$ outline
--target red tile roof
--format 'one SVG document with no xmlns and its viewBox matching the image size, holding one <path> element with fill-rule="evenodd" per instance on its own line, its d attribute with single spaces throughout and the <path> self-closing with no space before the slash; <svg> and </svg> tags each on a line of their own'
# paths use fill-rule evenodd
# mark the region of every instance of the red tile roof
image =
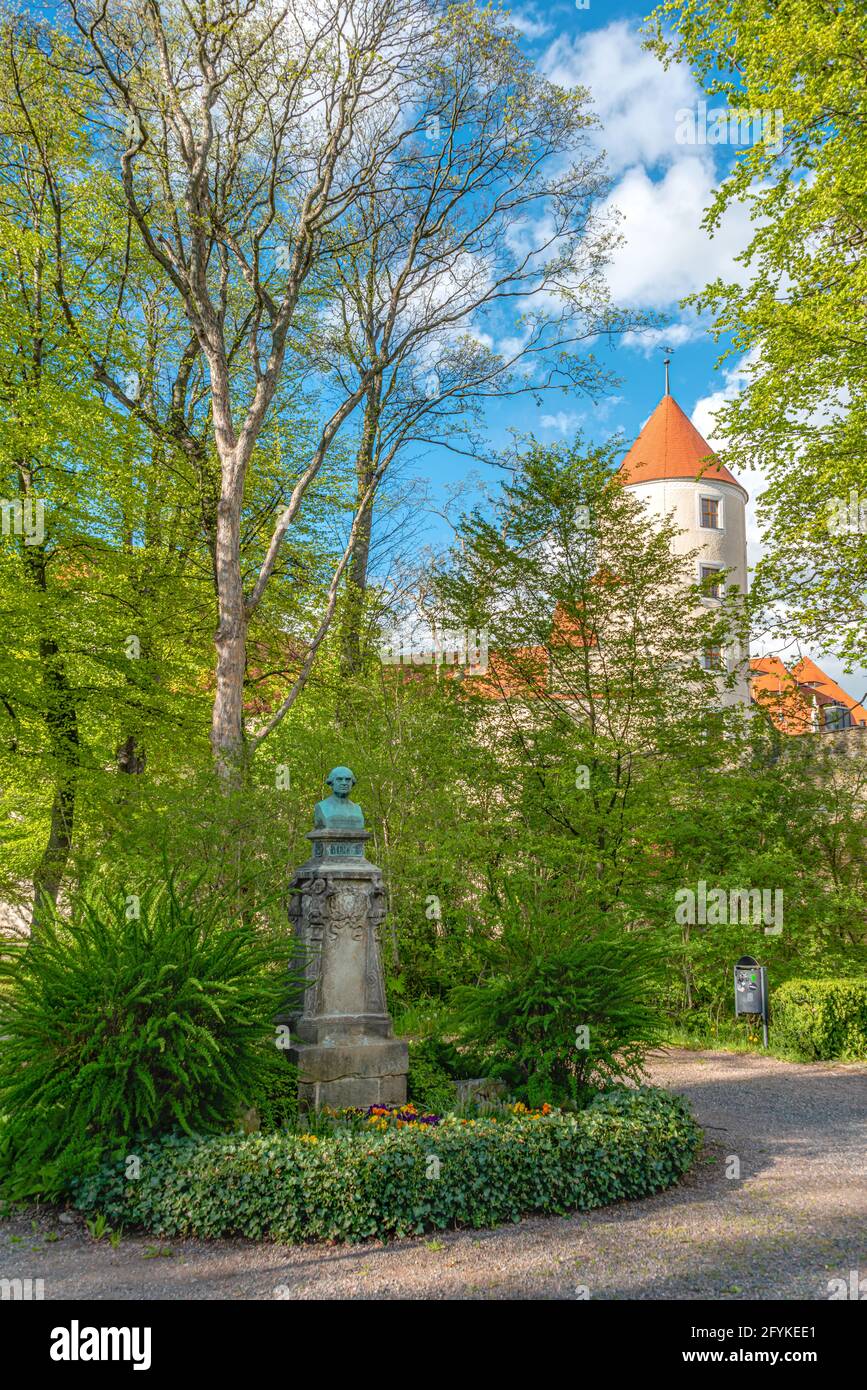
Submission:
<svg viewBox="0 0 867 1390">
<path fill-rule="evenodd" d="M 740 488 L 746 499 L 747 493 L 728 470 L 716 460 L 709 446 L 671 395 L 664 395 L 623 460 L 619 472 L 629 484 L 663 480 L 673 478 L 702 478 L 731 484 Z"/>
<path fill-rule="evenodd" d="M 817 695 L 825 698 L 824 702 L 829 701 L 843 705 L 849 709 L 854 723 L 867 723 L 867 713 L 860 703 L 853 700 L 833 679 L 828 676 L 808 657 L 803 657 L 792 669 L 792 674 L 801 686 L 807 685 L 816 690 Z"/>
<path fill-rule="evenodd" d="M 544 692 L 548 682 L 548 652 L 546 647 L 519 647 L 512 652 L 510 658 L 505 660 L 495 652 L 489 652 L 487 670 L 483 673 L 468 672 L 465 678 L 465 686 L 472 694 L 493 700 L 504 700 L 511 697 L 528 698 Z"/>
<path fill-rule="evenodd" d="M 750 683 L 752 697 L 756 704 L 767 711 L 773 723 L 784 733 L 792 734 L 809 732 L 812 727 L 811 709 L 796 681 L 779 657 L 767 656 L 750 660 Z"/>
<path fill-rule="evenodd" d="M 867 712 L 809 658 L 804 657 L 790 671 L 777 656 L 768 656 L 750 660 L 751 690 L 754 701 L 767 710 L 774 724 L 785 734 L 799 734 L 812 731 L 815 727 L 813 713 L 813 695 L 818 705 L 841 704 L 850 711 L 853 724 L 867 723 Z"/>
</svg>

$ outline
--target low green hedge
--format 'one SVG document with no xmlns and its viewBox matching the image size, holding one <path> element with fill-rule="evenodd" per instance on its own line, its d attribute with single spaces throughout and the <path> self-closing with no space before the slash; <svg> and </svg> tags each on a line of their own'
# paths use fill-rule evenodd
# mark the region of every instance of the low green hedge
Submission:
<svg viewBox="0 0 867 1390">
<path fill-rule="evenodd" d="M 139 1145 L 139 1178 L 127 1178 L 131 1163 L 109 1164 L 74 1185 L 74 1204 L 85 1213 L 102 1212 L 110 1225 L 143 1228 L 160 1237 L 238 1235 L 294 1243 L 306 1240 L 355 1241 L 420 1233 L 431 1228 L 492 1226 L 531 1213 L 566 1213 L 652 1193 L 673 1184 L 687 1169 L 700 1142 L 700 1132 L 681 1098 L 652 1088 L 605 1092 L 582 1113 L 464 1120 L 450 1115 L 438 1126 L 320 1137 L 286 1131 L 280 1134 L 191 1138 L 177 1134 Z"/>
<path fill-rule="evenodd" d="M 776 1045 L 804 1060 L 867 1059 L 867 982 L 854 979 L 825 979 L 790 979 L 773 991 L 771 1000 L 773 1037 Z"/>
</svg>

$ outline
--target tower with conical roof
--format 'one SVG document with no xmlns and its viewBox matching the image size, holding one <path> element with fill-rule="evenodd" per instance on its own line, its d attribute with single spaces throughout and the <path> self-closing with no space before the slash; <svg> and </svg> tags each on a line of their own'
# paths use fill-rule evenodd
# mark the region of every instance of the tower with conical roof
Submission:
<svg viewBox="0 0 867 1390">
<path fill-rule="evenodd" d="M 714 596 L 701 600 L 710 606 L 722 602 L 724 589 L 735 585 L 743 596 L 747 591 L 746 516 L 747 492 L 722 464 L 670 394 L 666 362 L 666 391 L 622 462 L 619 472 L 625 486 L 643 502 L 651 516 L 671 516 L 679 531 L 673 543 L 676 555 L 697 551 L 695 581 L 699 581 L 711 572 L 721 572 Z M 746 650 L 732 649 L 706 654 L 707 662 L 721 661 L 729 671 L 739 671 L 737 684 L 721 696 L 726 704 L 750 702 Z"/>
</svg>

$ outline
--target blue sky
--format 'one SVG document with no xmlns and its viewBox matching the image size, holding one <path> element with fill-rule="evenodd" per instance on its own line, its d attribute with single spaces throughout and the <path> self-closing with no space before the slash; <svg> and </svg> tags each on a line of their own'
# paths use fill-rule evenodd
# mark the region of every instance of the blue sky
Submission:
<svg viewBox="0 0 867 1390">
<path fill-rule="evenodd" d="M 511 409 L 499 405 L 491 429 L 506 438 L 509 424 L 547 440 L 570 438 L 577 427 L 595 441 L 621 430 L 628 446 L 663 394 L 663 344 L 673 346 L 672 393 L 701 428 L 711 429 L 710 414 L 719 393 L 736 389 L 732 380 L 714 366 L 722 350 L 692 311 L 679 309 L 679 301 L 720 274 L 732 278 L 740 272 L 733 259 L 748 241 L 749 223 L 745 213 L 733 213 L 713 240 L 700 227 L 702 216 L 732 156 L 730 147 L 680 144 L 676 138 L 678 110 L 695 106 L 703 95 L 686 68 L 675 66 L 668 69 L 642 47 L 641 25 L 652 6 L 636 8 L 622 0 L 590 0 L 587 9 L 565 1 L 553 4 L 517 3 L 508 8 L 527 51 L 546 75 L 564 87 L 588 86 L 601 125 L 593 140 L 604 154 L 613 185 L 611 201 L 622 215 L 620 230 L 624 240 L 613 261 L 608 278 L 614 301 L 631 308 L 667 315 L 671 323 L 657 332 L 593 344 L 593 352 L 622 382 L 599 409 L 573 394 L 548 395 L 539 409 L 527 398 Z"/>
<path fill-rule="evenodd" d="M 672 391 L 688 414 L 726 385 L 714 366 L 720 350 L 691 312 L 678 309 L 678 301 L 719 274 L 735 274 L 733 257 L 745 244 L 748 228 L 746 217 L 734 218 L 713 241 L 699 227 L 713 188 L 725 171 L 726 147 L 689 146 L 676 142 L 677 110 L 695 105 L 702 95 L 686 68 L 665 70 L 655 57 L 643 50 L 640 28 L 651 7 L 641 8 L 614 0 L 591 0 L 586 9 L 565 3 L 514 5 L 511 18 L 523 35 L 523 44 L 545 74 L 563 86 L 587 85 L 602 126 L 596 137 L 614 184 L 611 200 L 621 213 L 624 242 L 613 262 L 608 280 L 617 303 L 666 314 L 672 322 L 662 332 L 594 346 L 594 352 L 623 380 L 614 400 L 607 402 L 601 413 L 574 399 L 547 400 L 532 428 L 540 437 L 561 438 L 577 425 L 593 438 L 608 436 L 619 427 L 630 442 L 658 401 L 663 389 L 662 344 L 673 346 Z"/>
<path fill-rule="evenodd" d="M 714 446 L 714 410 L 739 389 L 738 357 L 715 367 L 727 341 L 715 342 L 708 331 L 709 321 L 679 307 L 680 300 L 719 276 L 730 281 L 746 274 L 734 259 L 749 241 L 750 223 L 744 207 L 731 209 L 713 239 L 701 227 L 702 216 L 735 154 L 731 146 L 678 142 L 677 111 L 696 107 L 703 95 L 685 66 L 667 68 L 642 48 L 641 26 L 653 3 L 637 8 L 626 0 L 590 0 L 586 7 L 565 1 L 543 4 L 530 0 L 508 6 L 525 48 L 545 74 L 562 86 L 588 86 L 601 127 L 596 138 L 613 180 L 611 199 L 622 215 L 623 244 L 616 254 L 608 276 L 615 302 L 668 316 L 669 325 L 658 333 L 593 344 L 594 354 L 622 380 L 601 408 L 566 392 L 546 396 L 540 408 L 528 397 L 517 403 L 500 403 L 490 419 L 491 437 L 507 442 L 510 426 L 545 441 L 571 439 L 578 428 L 590 440 L 602 440 L 621 430 L 626 450 L 664 392 L 663 343 L 675 348 L 671 372 L 671 392 L 710 444 Z M 860 670 L 847 677 L 834 657 L 812 650 L 808 653 L 857 700 L 867 688 L 867 673 Z M 467 463 L 438 453 L 421 461 L 418 469 L 445 485 L 466 471 Z M 748 520 L 749 560 L 753 566 L 761 549 L 751 507 Z M 797 659 L 797 649 L 755 641 L 754 654 L 773 649 L 785 659 Z M 754 471 L 739 477 L 753 499 L 762 490 L 763 479 Z M 434 544 L 446 537 L 435 522 L 428 538 Z"/>
</svg>

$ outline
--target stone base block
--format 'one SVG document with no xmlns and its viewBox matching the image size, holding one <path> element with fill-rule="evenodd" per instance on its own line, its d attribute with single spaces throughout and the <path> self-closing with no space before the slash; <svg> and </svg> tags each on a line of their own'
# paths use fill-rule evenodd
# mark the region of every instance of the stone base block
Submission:
<svg viewBox="0 0 867 1390">
<path fill-rule="evenodd" d="M 326 1104 L 335 1108 L 353 1107 L 364 1108 L 378 1104 L 403 1104 L 406 1100 L 406 1080 L 408 1068 L 408 1048 L 405 1042 L 395 1039 L 384 1040 L 379 1038 L 332 1046 L 324 1044 L 298 1045 L 287 1050 L 288 1060 L 298 1066 L 298 1095 L 300 1104 L 317 1109 Z"/>
<path fill-rule="evenodd" d="M 475 1078 L 455 1081 L 457 1099 L 460 1104 L 475 1103 L 487 1103 L 494 1102 L 504 1099 L 507 1093 L 505 1083 L 501 1081 L 488 1078 Z"/>
</svg>

